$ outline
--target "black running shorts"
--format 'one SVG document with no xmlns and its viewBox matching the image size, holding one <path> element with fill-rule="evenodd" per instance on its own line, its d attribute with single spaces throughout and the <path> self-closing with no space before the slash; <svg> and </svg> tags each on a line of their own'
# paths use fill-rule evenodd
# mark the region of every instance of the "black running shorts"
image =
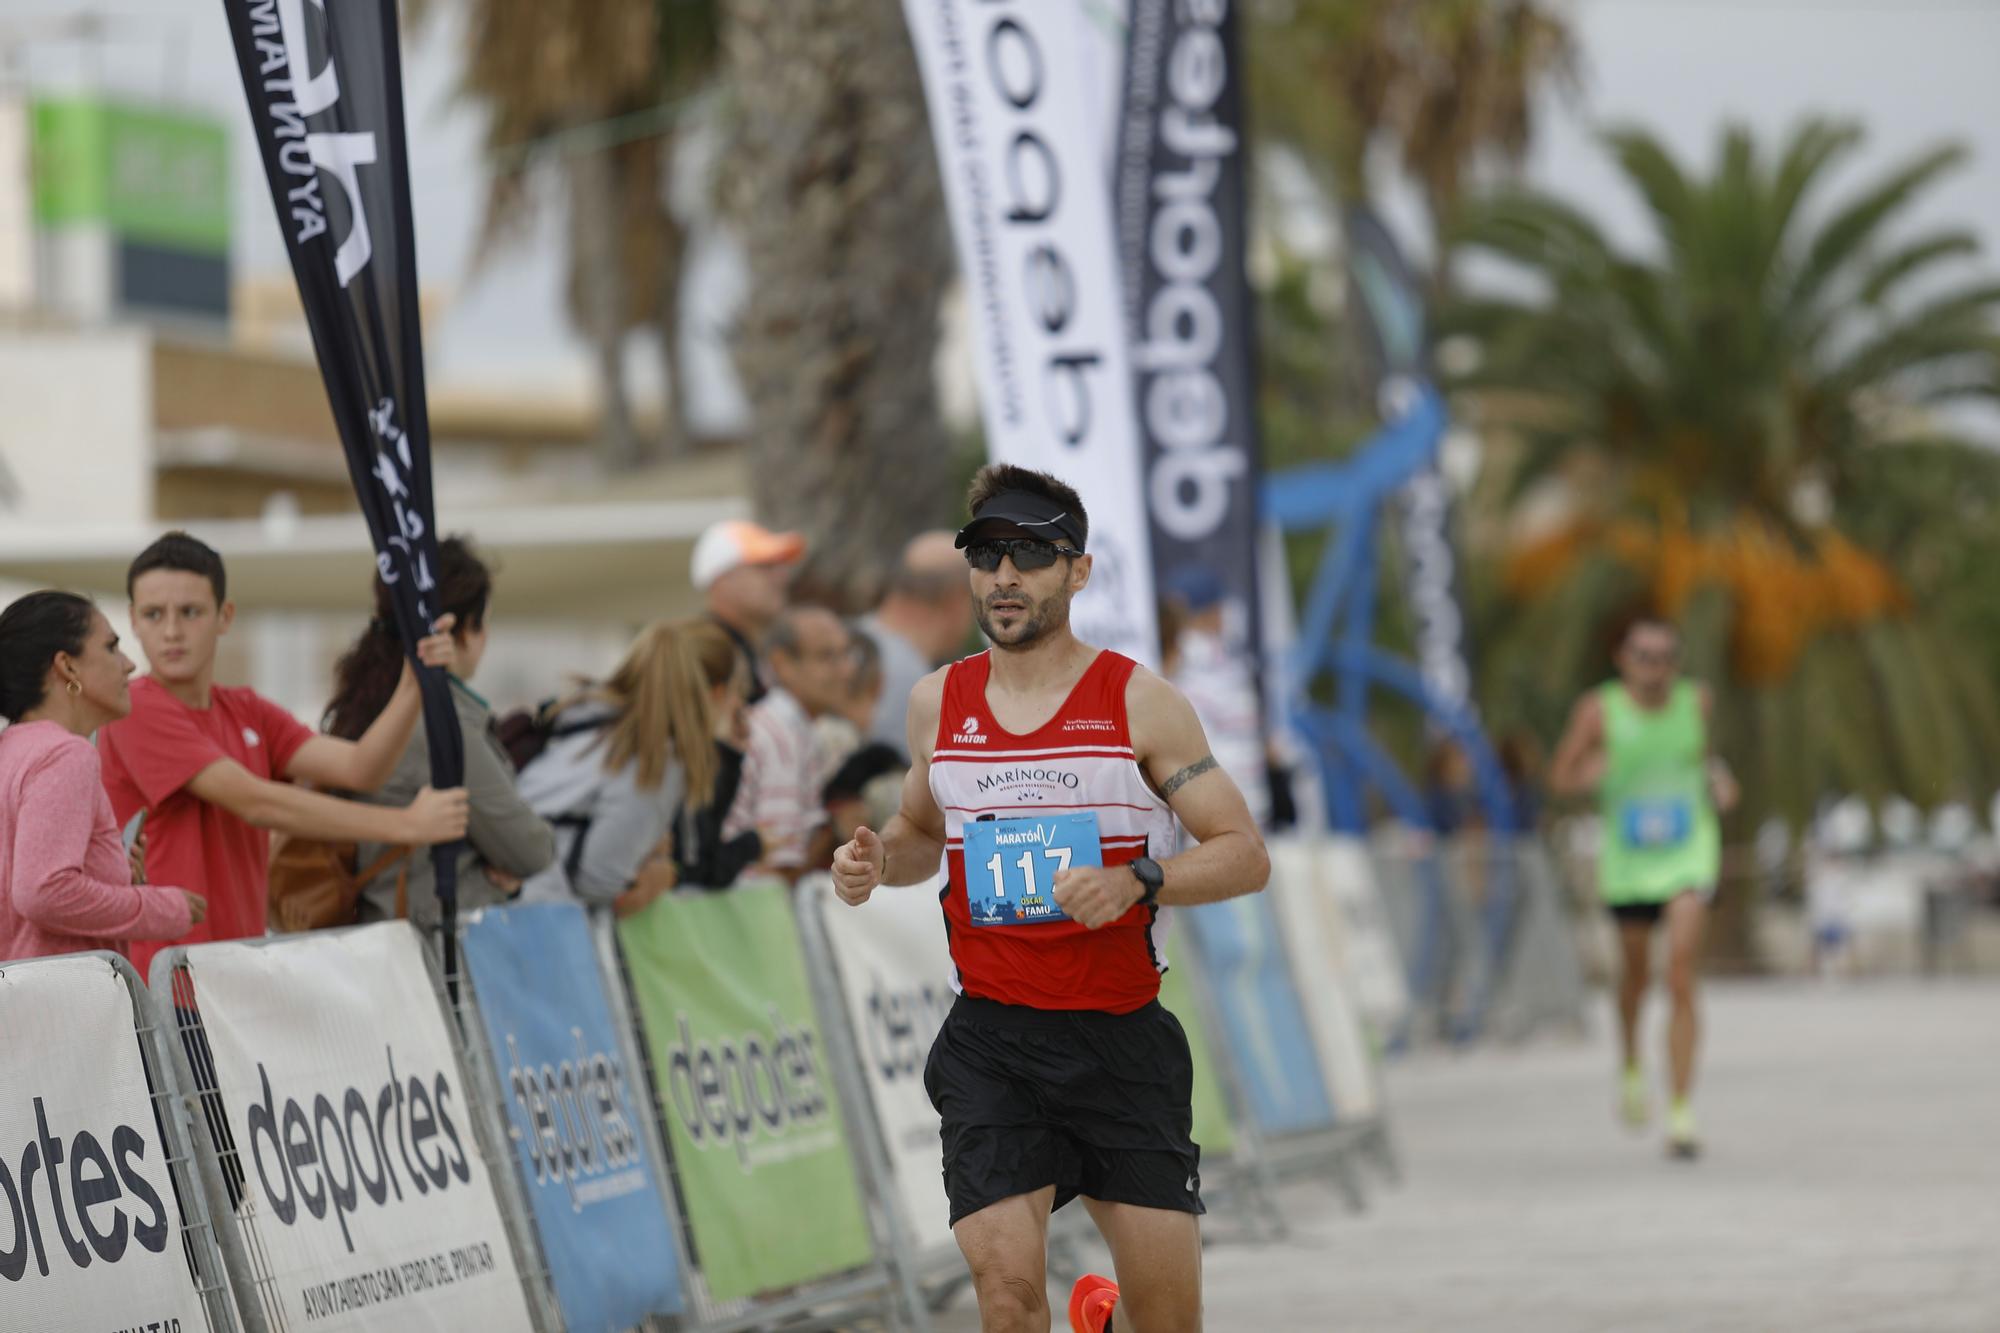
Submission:
<svg viewBox="0 0 2000 1333">
<path fill-rule="evenodd" d="M 997 1202 L 1054 1185 L 1054 1209 L 1078 1197 L 1200 1214 L 1199 1148 L 1191 1138 L 1192 1069 L 1189 1048 L 1178 1019 L 1155 1001 L 1123 1016 L 1096 1011 L 1049 1011 L 960 996 L 940 1029 L 925 1070 L 925 1087 L 942 1120 L 944 1176 L 952 1223 Z"/>
</svg>

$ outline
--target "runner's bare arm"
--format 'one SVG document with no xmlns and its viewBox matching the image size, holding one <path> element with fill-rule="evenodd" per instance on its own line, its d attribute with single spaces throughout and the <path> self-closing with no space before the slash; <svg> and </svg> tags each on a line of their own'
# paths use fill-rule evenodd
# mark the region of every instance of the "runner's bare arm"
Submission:
<svg viewBox="0 0 2000 1333">
<path fill-rule="evenodd" d="M 1594 692 L 1581 697 L 1573 708 L 1549 768 L 1548 781 L 1551 793 L 1558 796 L 1584 796 L 1594 791 L 1602 779 L 1604 766 L 1604 724 L 1601 698 Z"/>
<path fill-rule="evenodd" d="M 1194 708 L 1179 691 L 1151 671 L 1139 667 L 1128 682 L 1126 703 L 1135 754 L 1142 770 L 1199 845 L 1160 860 L 1165 879 L 1158 901 L 1166 905 L 1193 905 L 1252 893 L 1264 888 L 1271 868 L 1261 833 L 1239 788 L 1216 761 Z"/>
<path fill-rule="evenodd" d="M 1704 727 L 1706 750 L 1706 774 L 1711 799 L 1718 813 L 1727 814 L 1738 804 L 1741 796 L 1741 788 L 1726 760 L 1715 749 L 1714 703 L 1713 692 L 1705 683 L 1699 688 L 1699 698 Z"/>
<path fill-rule="evenodd" d="M 862 827 L 855 838 L 835 852 L 831 869 L 836 892 L 851 905 L 860 905 L 880 884 L 905 885 L 920 883 L 936 874 L 944 852 L 946 836 L 945 815 L 937 805 L 929 784 L 929 766 L 936 735 L 946 669 L 941 669 L 924 678 L 913 691 L 906 726 L 906 740 L 912 762 L 906 777 L 899 811 L 879 833 Z"/>
</svg>

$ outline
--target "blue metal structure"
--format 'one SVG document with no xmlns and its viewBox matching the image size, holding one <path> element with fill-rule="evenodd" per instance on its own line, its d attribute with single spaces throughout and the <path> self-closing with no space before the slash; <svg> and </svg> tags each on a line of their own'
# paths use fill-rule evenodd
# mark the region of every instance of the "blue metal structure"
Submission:
<svg viewBox="0 0 2000 1333">
<path fill-rule="evenodd" d="M 1412 664 L 1382 649 L 1374 640 L 1380 528 L 1399 490 L 1435 463 L 1449 419 L 1442 397 L 1427 380 L 1404 379 L 1408 406 L 1345 460 L 1294 467 L 1267 477 L 1263 492 L 1264 516 L 1283 532 L 1324 530 L 1327 538 L 1286 670 L 1291 722 L 1316 752 L 1323 779 L 1329 825 L 1336 831 L 1358 836 L 1366 833 L 1369 791 L 1376 792 L 1399 819 L 1415 827 L 1438 831 L 1421 793 L 1370 735 L 1367 723 L 1371 695 L 1378 688 L 1407 699 L 1461 746 L 1471 763 L 1480 804 L 1492 835 L 1503 840 L 1520 831 L 1512 791 L 1476 717 L 1465 705 L 1440 697 Z M 1495 857 L 1481 914 L 1482 958 L 1473 983 L 1448 1022 L 1450 1035 L 1463 1040 L 1478 1031 L 1511 935 L 1518 900 L 1510 857 Z M 1433 853 L 1418 869 L 1424 900 L 1417 956 L 1410 961 L 1412 988 L 1419 996 L 1442 992 L 1450 905 L 1442 867 Z M 1330 679 L 1334 701 L 1330 707 L 1312 696 L 1320 679 Z"/>
</svg>

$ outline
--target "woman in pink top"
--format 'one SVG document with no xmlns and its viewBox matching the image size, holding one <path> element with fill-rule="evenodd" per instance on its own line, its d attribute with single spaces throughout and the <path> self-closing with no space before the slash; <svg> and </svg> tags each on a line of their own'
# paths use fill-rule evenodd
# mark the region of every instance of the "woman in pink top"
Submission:
<svg viewBox="0 0 2000 1333">
<path fill-rule="evenodd" d="M 128 678 L 134 671 L 106 617 L 82 596 L 46 590 L 19 599 L 0 611 L 0 715 L 10 723 L 0 734 L 0 961 L 109 948 L 119 951 L 128 939 L 171 939 L 184 934 L 205 915 L 205 899 L 182 889 L 136 884 L 99 773 L 98 755 L 89 738 L 100 726 L 130 712 Z"/>
</svg>

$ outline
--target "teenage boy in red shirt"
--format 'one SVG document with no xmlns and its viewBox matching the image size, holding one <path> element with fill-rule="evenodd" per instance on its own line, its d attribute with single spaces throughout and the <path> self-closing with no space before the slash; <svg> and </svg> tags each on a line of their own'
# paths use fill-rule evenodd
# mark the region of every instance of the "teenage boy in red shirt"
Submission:
<svg viewBox="0 0 2000 1333">
<path fill-rule="evenodd" d="M 215 685 L 213 679 L 217 642 L 234 621 L 222 560 L 209 546 L 182 532 L 170 532 L 140 554 L 127 572 L 133 627 L 152 669 L 131 683 L 132 712 L 97 733 L 104 783 L 121 826 L 143 810 L 148 878 L 207 895 L 208 917 L 180 941 L 132 943 L 132 961 L 144 977 L 156 952 L 173 945 L 262 936 L 266 931 L 269 831 L 321 839 L 421 846 L 458 839 L 465 834 L 469 806 L 464 789 L 424 790 L 405 808 L 387 808 L 331 797 L 292 783 L 343 791 L 372 792 L 389 778 L 420 717 L 420 693 L 408 664 L 392 700 L 365 734 L 353 743 L 317 733 L 250 688 Z M 449 623 L 440 619 L 438 633 L 423 641 L 419 654 L 428 665 L 448 665 L 454 655 Z"/>
</svg>

